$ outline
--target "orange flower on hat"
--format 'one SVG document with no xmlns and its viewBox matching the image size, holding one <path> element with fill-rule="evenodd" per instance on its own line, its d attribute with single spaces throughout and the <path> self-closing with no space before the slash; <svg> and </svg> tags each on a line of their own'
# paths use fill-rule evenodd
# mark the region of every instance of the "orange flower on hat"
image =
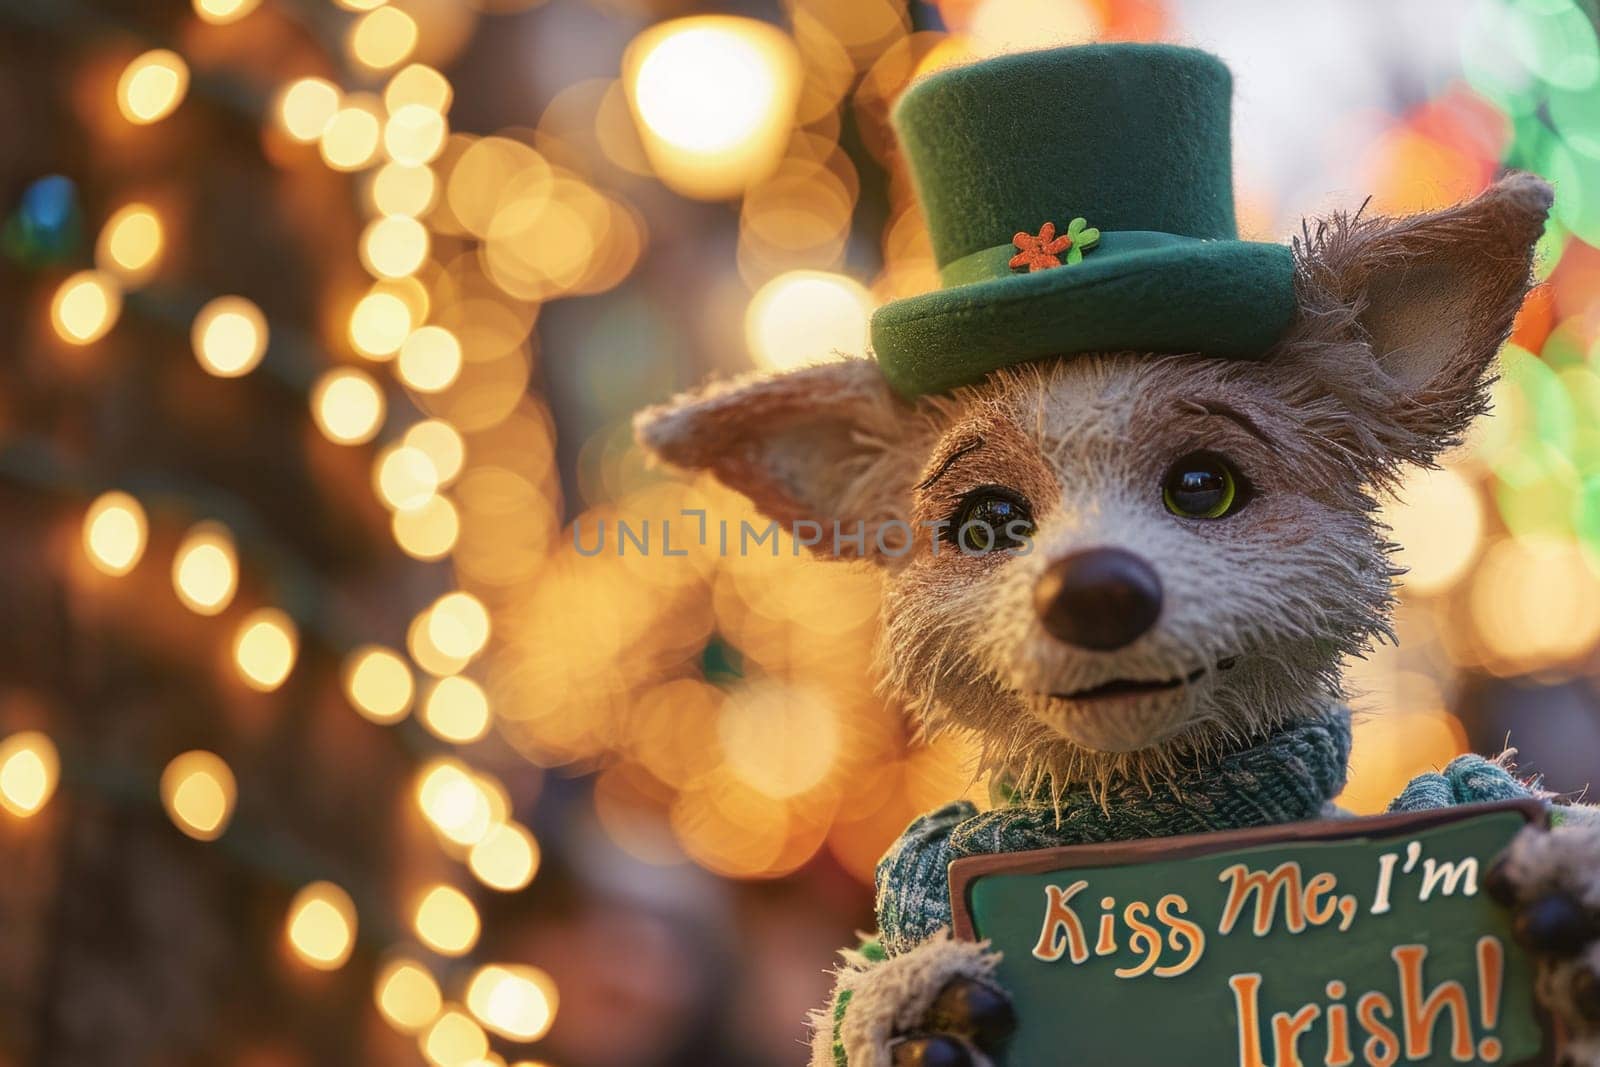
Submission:
<svg viewBox="0 0 1600 1067">
<path fill-rule="evenodd" d="M 1036 236 L 1020 230 L 1013 236 L 1013 244 L 1019 251 L 1009 262 L 1009 267 L 1014 270 L 1026 267 L 1029 272 L 1061 266 L 1059 255 L 1072 247 L 1073 240 L 1065 234 L 1057 237 L 1054 222 L 1046 221 Z"/>
<path fill-rule="evenodd" d="M 1100 234 L 1098 229 L 1088 227 L 1085 218 L 1077 217 L 1072 220 L 1066 234 L 1057 237 L 1053 222 L 1045 222 L 1037 236 L 1020 231 L 1013 237 L 1013 243 L 1020 251 L 1008 263 L 1013 271 L 1026 267 L 1029 272 L 1063 265 L 1060 254 L 1066 252 L 1065 262 L 1069 265 L 1081 261 L 1084 253 L 1098 244 Z"/>
</svg>

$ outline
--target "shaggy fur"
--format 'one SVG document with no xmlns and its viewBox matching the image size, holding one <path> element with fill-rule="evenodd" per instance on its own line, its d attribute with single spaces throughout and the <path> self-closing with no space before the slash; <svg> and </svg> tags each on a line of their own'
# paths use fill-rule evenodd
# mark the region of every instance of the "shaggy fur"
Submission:
<svg viewBox="0 0 1600 1067">
<path fill-rule="evenodd" d="M 819 366 L 797 374 L 773 378 L 751 375 L 707 388 L 697 394 L 641 413 L 634 422 L 640 443 L 661 459 L 683 469 L 704 469 L 746 494 L 761 511 L 784 524 L 835 517 L 866 523 L 868 553 L 874 549 L 878 524 L 902 516 L 896 507 L 906 484 L 900 479 L 920 461 L 915 442 L 901 439 L 904 405 L 889 392 L 873 364 L 871 375 L 862 375 L 860 361 Z"/>
<path fill-rule="evenodd" d="M 1530 258 L 1552 196 L 1547 183 L 1512 174 L 1471 202 L 1403 220 L 1340 214 L 1306 228 L 1294 244 L 1298 314 L 1276 348 L 1259 362 L 1123 352 L 1020 365 L 953 393 L 907 403 L 891 392 L 873 361 L 851 360 L 768 378 L 749 378 L 644 412 L 637 421 L 639 440 L 670 464 L 710 470 L 778 520 L 866 525 L 868 558 L 887 568 L 880 662 L 884 678 L 926 731 L 965 729 L 980 741 L 983 772 L 1009 779 L 1026 795 L 1055 800 L 1068 788 L 1154 781 L 1341 698 L 1339 662 L 1393 636 L 1388 625 L 1394 570 L 1373 493 L 1395 484 L 1407 466 L 1432 464 L 1485 408 L 1490 369 L 1530 283 Z M 1052 638 L 1033 608 L 1034 590 L 1050 562 L 1103 545 L 1137 553 L 1158 575 L 1165 595 L 1156 625 L 1123 649 L 1093 652 Z M 927 532 L 929 525 L 950 521 L 965 493 L 997 484 L 1027 499 L 1036 526 L 1026 551 L 968 554 Z M 1236 514 L 1215 521 L 1177 518 L 1164 508 L 1160 482 L 1174 459 L 1201 450 L 1225 455 L 1251 486 L 1251 498 Z M 876 1019 L 903 1015 L 905 992 L 846 969 L 857 1011 Z M 1107 700 L 1075 699 L 1072 694 L 1113 681 L 1159 682 L 1192 677 L 1177 687 Z M 880 551 L 870 535 L 897 519 L 918 531 L 907 554 Z M 850 1047 L 852 1064 L 884 1062 L 876 1029 Z"/>
<path fill-rule="evenodd" d="M 845 952 L 843 965 L 836 971 L 837 991 L 850 993 L 850 1008 L 839 1028 L 839 1039 L 846 1049 L 851 1067 L 891 1067 L 885 1047 L 893 1036 L 911 1029 L 928 1010 L 939 990 L 953 978 L 989 979 L 1000 958 L 985 945 L 955 940 L 946 932 L 929 939 L 918 951 L 875 963 L 855 952 Z M 831 1011 L 825 1009 L 812 1013 L 810 1021 L 813 1035 L 812 1064 L 832 1064 L 835 1026 Z M 979 1061 L 973 1067 L 987 1067 L 987 1061 Z"/>
<path fill-rule="evenodd" d="M 1528 903 L 1549 892 L 1565 892 L 1583 903 L 1593 915 L 1600 915 L 1600 821 L 1593 820 L 1557 827 L 1547 834 L 1528 834 L 1518 837 L 1504 859 L 1505 872 L 1520 902 Z M 1539 997 L 1558 1019 L 1586 1019 L 1591 1029 L 1575 1028 L 1564 1054 L 1563 1067 L 1592 1067 L 1600 1061 L 1600 1020 L 1589 1015 L 1600 1005 L 1585 1000 L 1585 990 L 1591 998 L 1600 975 L 1600 940 L 1596 940 L 1582 953 L 1569 959 L 1552 961 L 1539 969 Z"/>
<path fill-rule="evenodd" d="M 1013 777 L 1024 792 L 1110 785 L 1120 778 L 1156 776 L 1272 726 L 1336 688 L 1337 660 L 1380 632 L 1389 574 L 1376 549 L 1369 509 L 1337 490 L 1330 465 L 1312 448 L 1275 456 L 1274 447 L 1205 405 L 1248 396 L 1251 422 L 1274 440 L 1298 441 L 1297 413 L 1274 396 L 1261 367 L 1185 358 L 1089 357 L 1007 372 L 967 403 L 966 416 L 952 437 L 975 433 L 986 441 L 913 502 L 918 520 L 941 519 L 974 486 L 993 483 L 1050 482 L 1049 495 L 1032 496 L 1038 528 L 1028 555 L 969 557 L 949 549 L 935 556 L 927 542 L 886 590 L 884 656 L 889 683 L 910 701 L 930 730 L 953 725 L 973 730 L 982 742 L 984 770 Z M 1032 590 L 1049 561 L 1100 544 L 1130 549 L 1154 565 L 1167 590 L 1161 620 L 1152 633 L 1116 654 L 1085 652 L 1050 638 L 1031 609 Z M 1226 524 L 1173 521 L 1165 512 L 1158 487 L 1171 459 L 1204 448 L 1228 454 L 1256 488 L 1257 499 Z M 1047 695 L 1086 689 L 1117 678 L 1156 680 L 1186 676 L 1197 669 L 1207 673 L 1183 691 L 1120 705 L 1112 716 Z M 1040 458 L 1037 470 L 1012 458 L 1024 450 Z"/>
</svg>

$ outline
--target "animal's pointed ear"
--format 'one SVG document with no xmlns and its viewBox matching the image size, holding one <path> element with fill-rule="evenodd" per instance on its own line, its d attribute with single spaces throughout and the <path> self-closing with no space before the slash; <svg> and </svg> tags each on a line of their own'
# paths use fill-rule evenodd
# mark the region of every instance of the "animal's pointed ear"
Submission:
<svg viewBox="0 0 1600 1067">
<path fill-rule="evenodd" d="M 678 468 L 710 471 L 719 481 L 749 497 L 760 511 L 792 530 L 797 523 L 818 523 L 821 538 L 810 547 L 819 555 L 863 557 L 880 561 L 904 542 L 904 531 L 885 532 L 882 545 L 877 536 L 884 522 L 908 520 L 911 489 L 931 442 L 931 421 L 891 391 L 875 360 L 849 359 L 777 375 L 746 378 L 716 385 L 641 412 L 634 421 L 637 440 L 655 456 Z M 816 528 L 802 529 L 802 541 L 818 536 Z M 834 531 L 838 529 L 840 551 L 835 552 Z"/>
<path fill-rule="evenodd" d="M 1380 468 L 1391 470 L 1400 462 L 1427 462 L 1458 440 L 1472 418 L 1484 410 L 1493 361 L 1530 286 L 1533 251 L 1553 199 L 1551 186 L 1531 174 L 1507 175 L 1474 199 L 1441 211 L 1400 218 L 1329 218 L 1297 244 L 1303 317 L 1290 357 L 1339 400 L 1351 418 L 1334 437 Z"/>
</svg>

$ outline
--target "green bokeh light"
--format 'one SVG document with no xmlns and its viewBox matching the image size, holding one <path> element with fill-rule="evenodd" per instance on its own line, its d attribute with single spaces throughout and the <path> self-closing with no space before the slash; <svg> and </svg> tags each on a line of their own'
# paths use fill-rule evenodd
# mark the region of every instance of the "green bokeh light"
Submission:
<svg viewBox="0 0 1600 1067">
<path fill-rule="evenodd" d="M 1586 559 L 1592 567 L 1600 568 L 1600 474 L 1593 474 L 1583 480 L 1581 487 L 1573 502 L 1572 511 L 1573 525 Z"/>
<path fill-rule="evenodd" d="M 1552 88 L 1548 95 L 1547 112 L 1552 125 L 1570 149 L 1589 161 L 1600 161 L 1600 81 L 1579 89 Z"/>
<path fill-rule="evenodd" d="M 1535 248 L 1534 272 L 1536 282 L 1546 282 L 1559 264 L 1571 237 L 1570 233 L 1563 227 L 1557 219 L 1548 218 L 1544 230 Z"/>
<path fill-rule="evenodd" d="M 1570 458 L 1579 475 L 1586 480 L 1591 476 L 1600 474 L 1600 377 L 1589 365 L 1567 368 L 1561 372 L 1561 379 L 1569 395 L 1575 414 L 1575 436 Z"/>
<path fill-rule="evenodd" d="M 1460 51 L 1463 75 L 1473 89 L 1513 116 L 1530 115 L 1537 107 L 1539 92 L 1538 78 L 1520 58 L 1520 54 L 1536 51 L 1530 44 L 1520 48 L 1507 48 L 1506 40 L 1519 34 L 1528 35 L 1523 20 L 1501 0 L 1478 0 L 1462 32 Z"/>
<path fill-rule="evenodd" d="M 1520 64 L 1550 86 L 1573 90 L 1586 89 L 1600 81 L 1600 48 L 1593 25 L 1572 0 L 1517 0 L 1509 12 L 1516 29 L 1505 42 Z"/>
<path fill-rule="evenodd" d="M 1502 372 L 1507 381 L 1522 394 L 1528 434 L 1525 443 L 1530 447 L 1536 444 L 1560 454 L 1569 453 L 1575 440 L 1576 418 L 1571 398 L 1561 379 L 1549 364 L 1516 345 L 1507 345 L 1502 354 Z"/>
<path fill-rule="evenodd" d="M 1542 164 L 1535 169 L 1550 179 L 1557 190 L 1553 213 L 1561 224 L 1586 243 L 1600 246 L 1600 164 L 1595 160 L 1574 151 L 1561 139 L 1553 137 L 1546 141 Z"/>
<path fill-rule="evenodd" d="M 1556 324 L 1542 346 L 1539 358 L 1541 362 L 1559 374 L 1571 368 L 1587 368 L 1588 356 L 1587 330 L 1580 319 L 1570 318 Z"/>
<path fill-rule="evenodd" d="M 1525 455 L 1529 470 L 1520 473 L 1534 475 L 1515 484 L 1503 479 L 1496 480 L 1494 491 L 1496 507 L 1508 530 L 1519 538 L 1534 536 L 1571 538 L 1574 533 L 1573 501 L 1579 485 L 1577 474 L 1561 452 L 1536 443 Z"/>
</svg>

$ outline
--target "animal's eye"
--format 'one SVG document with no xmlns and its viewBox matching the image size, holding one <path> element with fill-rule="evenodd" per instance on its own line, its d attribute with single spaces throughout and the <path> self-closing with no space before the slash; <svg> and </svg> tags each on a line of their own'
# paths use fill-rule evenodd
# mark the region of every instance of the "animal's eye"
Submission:
<svg viewBox="0 0 1600 1067">
<path fill-rule="evenodd" d="M 1000 486 L 982 486 L 965 494 L 950 518 L 945 535 L 965 553 L 978 556 L 999 549 L 1022 548 L 1035 529 L 1029 504 L 1020 494 Z"/>
<path fill-rule="evenodd" d="M 1219 519 L 1237 511 L 1248 499 L 1248 484 L 1229 461 L 1218 455 L 1206 452 L 1196 452 L 1182 457 L 1173 464 L 1162 481 L 1163 502 L 1169 512 L 1180 517 L 1199 519 Z"/>
</svg>

